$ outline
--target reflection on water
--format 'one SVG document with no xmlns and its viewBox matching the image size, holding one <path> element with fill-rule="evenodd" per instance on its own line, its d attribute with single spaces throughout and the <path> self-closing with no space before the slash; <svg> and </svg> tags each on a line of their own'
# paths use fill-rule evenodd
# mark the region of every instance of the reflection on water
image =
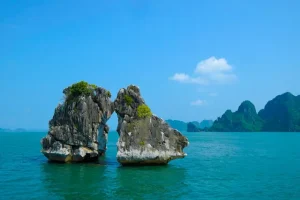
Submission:
<svg viewBox="0 0 300 200">
<path fill-rule="evenodd" d="M 170 165 L 165 166 L 156 166 L 134 167 L 118 167 L 116 170 L 116 183 L 117 187 L 115 193 L 116 196 L 128 199 L 134 197 L 138 199 L 150 199 L 152 198 L 157 199 L 161 199 L 162 197 L 171 198 L 175 198 L 183 195 L 187 193 L 187 188 L 185 188 L 185 179 L 186 169 L 177 167 Z"/>
<path fill-rule="evenodd" d="M 131 167 L 124 167 L 117 165 L 82 164 L 62 164 L 46 162 L 40 165 L 41 171 L 41 179 L 43 187 L 52 195 L 48 198 L 59 199 L 83 199 L 140 199 L 159 198 L 163 196 L 170 198 L 175 198 L 179 196 L 186 195 L 188 191 L 185 187 L 185 179 L 186 169 L 170 165 L 166 166 Z"/>
<path fill-rule="evenodd" d="M 101 165 L 93 164 L 63 164 L 51 163 L 47 162 L 40 165 L 41 167 L 41 180 L 46 190 L 51 194 L 55 195 L 55 199 L 59 198 L 66 199 L 84 199 L 91 199 L 98 196 L 105 198 L 106 192 L 102 189 L 106 187 L 106 179 L 109 178 L 105 175 L 106 167 Z"/>
<path fill-rule="evenodd" d="M 188 195 L 187 178 L 187 170 L 185 166 L 176 165 L 172 165 L 173 161 L 167 166 L 124 167 L 123 167 L 116 161 L 116 149 L 115 145 L 119 136 L 116 134 L 110 136 L 107 153 L 105 157 L 100 158 L 97 163 L 67 164 L 62 164 L 46 162 L 40 165 L 41 173 L 41 182 L 47 193 L 52 195 L 47 199 L 133 199 L 156 199 L 177 198 Z"/>
</svg>

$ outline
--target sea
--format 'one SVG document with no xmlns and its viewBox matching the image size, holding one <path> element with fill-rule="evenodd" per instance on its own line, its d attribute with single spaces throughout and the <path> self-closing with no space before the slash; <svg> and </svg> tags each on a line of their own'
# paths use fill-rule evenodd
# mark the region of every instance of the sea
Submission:
<svg viewBox="0 0 300 200">
<path fill-rule="evenodd" d="M 166 166 L 123 167 L 116 161 L 116 146 L 118 134 L 112 131 L 109 135 L 108 149 L 106 155 L 96 163 L 62 164 L 48 162 L 41 152 L 40 139 L 45 136 L 47 132 L 14 132 L 0 133 L 0 200 L 8 199 L 25 200 L 33 199 L 46 200 L 68 199 L 72 200 L 97 199 L 123 199 L 127 200 L 134 199 L 219 199 L 226 200 L 233 199 L 284 200 L 300 200 L 300 133 L 208 133 L 204 132 L 196 133 L 183 133 L 188 137 L 190 144 L 185 150 L 187 157 L 172 161 Z"/>
</svg>

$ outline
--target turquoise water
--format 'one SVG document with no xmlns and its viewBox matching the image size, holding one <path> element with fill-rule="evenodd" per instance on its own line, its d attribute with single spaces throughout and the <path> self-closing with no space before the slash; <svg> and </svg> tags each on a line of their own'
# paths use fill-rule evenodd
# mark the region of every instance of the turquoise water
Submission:
<svg viewBox="0 0 300 200">
<path fill-rule="evenodd" d="M 300 199 L 300 133 L 184 133 L 189 139 L 190 145 L 186 150 L 188 156 L 181 160 L 172 161 L 168 166 L 136 167 L 121 167 L 117 162 L 115 157 L 117 136 L 116 132 L 110 132 L 107 156 L 98 163 L 88 164 L 61 164 L 49 163 L 40 152 L 40 139 L 47 133 L 27 133 L 0 133 L 0 199 L 115 199 L 253 199 Z"/>
</svg>

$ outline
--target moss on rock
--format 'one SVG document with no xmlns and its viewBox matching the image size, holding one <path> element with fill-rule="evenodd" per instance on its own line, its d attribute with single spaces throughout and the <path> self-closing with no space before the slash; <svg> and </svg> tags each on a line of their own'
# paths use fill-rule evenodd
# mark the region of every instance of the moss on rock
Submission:
<svg viewBox="0 0 300 200">
<path fill-rule="evenodd" d="M 141 104 L 143 105 L 139 105 L 137 109 L 137 114 L 139 118 L 143 118 L 150 117 L 152 114 L 151 109 L 145 104 Z"/>
<path fill-rule="evenodd" d="M 126 94 L 124 97 L 124 99 L 126 103 L 126 105 L 131 105 L 133 101 L 133 98 L 129 95 Z"/>
</svg>

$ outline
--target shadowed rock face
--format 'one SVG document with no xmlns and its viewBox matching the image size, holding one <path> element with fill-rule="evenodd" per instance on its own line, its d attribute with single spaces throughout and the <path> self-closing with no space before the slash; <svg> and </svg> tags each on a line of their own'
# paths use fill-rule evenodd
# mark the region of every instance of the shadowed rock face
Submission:
<svg viewBox="0 0 300 200">
<path fill-rule="evenodd" d="M 188 140 L 178 131 L 170 127 L 165 121 L 151 113 L 144 117 L 139 117 L 138 107 L 145 104 L 144 100 L 141 96 L 139 88 L 135 86 L 131 85 L 120 90 L 114 103 L 115 110 L 118 116 L 118 126 L 117 130 L 119 134 L 117 158 L 118 162 L 124 165 L 133 165 L 156 164 L 167 164 L 170 160 L 187 156 L 182 150 L 188 145 Z"/>
<path fill-rule="evenodd" d="M 61 162 L 74 162 L 91 161 L 96 159 L 106 150 L 107 136 L 109 129 L 106 123 L 113 112 L 113 105 L 108 94 L 108 91 L 100 87 L 96 88 L 89 88 L 92 92 L 88 95 L 82 95 L 58 105 L 52 119 L 49 123 L 49 131 L 47 136 L 42 139 L 42 152 L 49 160 Z M 66 88 L 63 93 L 67 94 L 70 88 Z"/>
</svg>

